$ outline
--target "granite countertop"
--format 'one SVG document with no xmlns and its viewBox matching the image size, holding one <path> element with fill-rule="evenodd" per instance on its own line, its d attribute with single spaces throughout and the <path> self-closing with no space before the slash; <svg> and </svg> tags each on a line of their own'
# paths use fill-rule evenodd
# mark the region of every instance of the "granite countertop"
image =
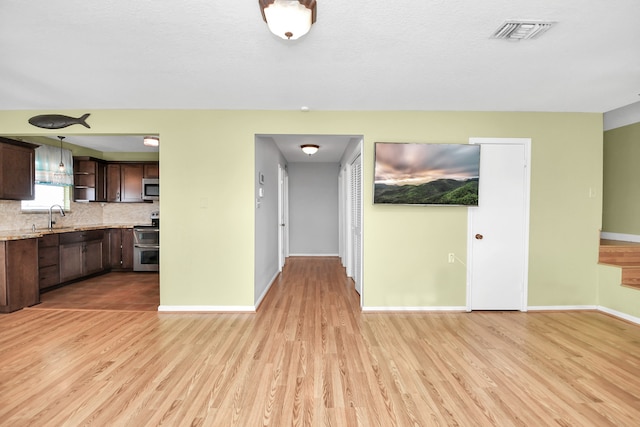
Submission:
<svg viewBox="0 0 640 427">
<path fill-rule="evenodd" d="M 115 228 L 133 228 L 134 224 L 97 224 L 95 225 L 81 225 L 70 227 L 64 227 L 49 229 L 48 228 L 32 230 L 33 229 L 0 231 L 0 241 L 17 240 L 34 238 L 38 238 L 50 234 L 55 234 L 71 232 Z"/>
</svg>

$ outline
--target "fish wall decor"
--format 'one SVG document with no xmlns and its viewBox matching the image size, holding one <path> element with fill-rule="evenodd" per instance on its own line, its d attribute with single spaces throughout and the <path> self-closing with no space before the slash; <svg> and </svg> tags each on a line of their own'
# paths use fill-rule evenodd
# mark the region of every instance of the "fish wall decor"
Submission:
<svg viewBox="0 0 640 427">
<path fill-rule="evenodd" d="M 48 129 L 61 129 L 76 124 L 80 124 L 88 128 L 90 128 L 86 121 L 90 114 L 91 113 L 87 113 L 78 118 L 75 118 L 63 115 L 53 114 L 48 114 L 31 117 L 28 121 L 31 125 L 41 128 Z"/>
</svg>

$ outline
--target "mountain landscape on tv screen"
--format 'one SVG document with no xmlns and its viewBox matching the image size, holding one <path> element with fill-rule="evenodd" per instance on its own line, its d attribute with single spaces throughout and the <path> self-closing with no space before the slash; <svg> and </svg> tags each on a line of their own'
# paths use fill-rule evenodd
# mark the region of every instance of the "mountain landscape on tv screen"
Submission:
<svg viewBox="0 0 640 427">
<path fill-rule="evenodd" d="M 376 183 L 374 193 L 374 203 L 389 204 L 407 204 L 428 205 L 432 204 L 441 205 L 463 205 L 478 206 L 478 178 L 472 178 L 467 180 L 441 179 L 418 185 L 389 185 Z"/>
</svg>

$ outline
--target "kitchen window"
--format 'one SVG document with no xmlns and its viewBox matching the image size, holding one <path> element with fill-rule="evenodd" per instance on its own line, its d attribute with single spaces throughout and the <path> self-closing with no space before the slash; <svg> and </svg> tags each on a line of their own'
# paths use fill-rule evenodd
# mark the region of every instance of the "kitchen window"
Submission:
<svg viewBox="0 0 640 427">
<path fill-rule="evenodd" d="M 70 208 L 71 190 L 73 183 L 73 157 L 70 150 L 55 147 L 46 145 L 42 145 L 35 150 L 35 196 L 34 200 L 21 201 L 21 208 L 23 212 L 28 212 L 48 210 L 50 206 L 57 204 L 62 205 L 67 212 Z M 64 169 L 62 172 L 59 167 L 60 163 L 64 163 Z"/>
<path fill-rule="evenodd" d="M 38 211 L 44 211 L 49 209 L 53 205 L 57 204 L 63 207 L 66 212 L 70 210 L 70 192 L 71 187 L 67 186 L 35 184 L 35 196 L 34 200 L 26 200 L 21 202 L 21 208 L 23 212 Z"/>
</svg>

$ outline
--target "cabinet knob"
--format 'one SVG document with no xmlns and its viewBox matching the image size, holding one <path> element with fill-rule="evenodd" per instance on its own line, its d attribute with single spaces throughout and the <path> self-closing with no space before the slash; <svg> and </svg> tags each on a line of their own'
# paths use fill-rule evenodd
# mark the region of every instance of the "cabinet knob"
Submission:
<svg viewBox="0 0 640 427">
<path fill-rule="evenodd" d="M 483 238 L 483 235 L 481 234 L 476 234 L 475 237 L 475 239 L 480 240 L 484 239 Z"/>
</svg>

